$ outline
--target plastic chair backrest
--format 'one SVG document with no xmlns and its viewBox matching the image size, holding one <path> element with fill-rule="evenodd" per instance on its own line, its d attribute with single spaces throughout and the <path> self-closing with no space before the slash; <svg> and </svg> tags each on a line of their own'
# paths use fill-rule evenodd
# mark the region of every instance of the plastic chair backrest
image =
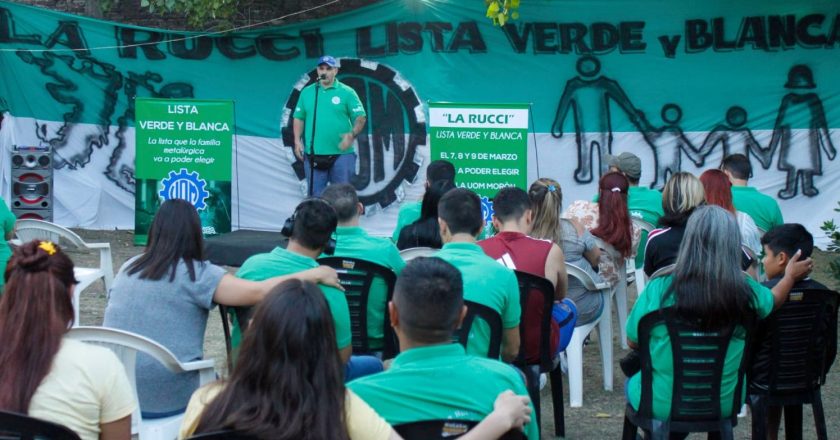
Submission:
<svg viewBox="0 0 840 440">
<path fill-rule="evenodd" d="M 402 259 L 407 262 L 415 258 L 420 257 L 426 257 L 431 256 L 441 249 L 437 249 L 429 247 L 415 247 L 411 248 L 408 248 L 398 251 Z"/>
<path fill-rule="evenodd" d="M 114 351 L 123 363 L 127 365 L 126 360 L 131 359 L 132 365 L 137 352 L 141 352 L 153 358 L 174 373 L 184 372 L 184 370 L 174 354 L 165 347 L 157 342 L 137 334 L 112 328 L 87 326 L 82 326 L 71 329 L 66 336 L 88 343 L 106 346 Z"/>
<path fill-rule="evenodd" d="M 593 291 L 597 291 L 611 288 L 607 282 L 597 282 L 592 278 L 590 274 L 585 271 L 581 268 L 573 264 L 566 262 L 565 265 L 568 276 L 577 279 L 584 286 L 586 290 Z"/>
<path fill-rule="evenodd" d="M 35 239 L 46 240 L 60 244 L 61 239 L 77 248 L 87 248 L 87 244 L 74 232 L 66 228 L 50 222 L 33 219 L 21 219 L 16 221 L 15 226 L 15 234 L 24 243 Z"/>
<path fill-rule="evenodd" d="M 0 411 L 0 438 L 12 440 L 80 440 L 79 436 L 67 427 L 47 421 L 34 418 L 27 415 L 6 411 Z"/>
<path fill-rule="evenodd" d="M 641 229 L 643 231 L 648 233 L 656 228 L 656 226 L 642 219 L 637 217 L 631 216 L 631 222 Z"/>
<path fill-rule="evenodd" d="M 750 365 L 750 391 L 775 395 L 807 392 L 816 389 L 825 383 L 826 375 L 836 355 L 837 343 L 837 319 L 840 294 L 831 290 L 806 289 L 791 291 L 788 299 L 781 307 L 759 323 L 754 340 L 754 350 Z"/>
<path fill-rule="evenodd" d="M 750 337 L 755 321 L 754 315 L 744 316 L 744 323 L 731 325 L 717 331 L 705 331 L 678 316 L 673 306 L 646 314 L 639 322 L 639 351 L 641 359 L 641 398 L 637 415 L 649 420 L 653 420 L 653 370 L 649 344 L 652 330 L 656 327 L 664 325 L 667 329 L 672 349 L 673 369 L 673 382 L 671 412 L 669 420 L 670 429 L 680 432 L 688 432 L 716 430 L 724 419 L 731 420 L 734 426 L 741 404 L 741 392 L 748 357 L 743 353 L 749 353 Z M 743 333 L 745 340 L 745 350 L 741 355 L 731 414 L 721 414 L 720 393 L 722 376 L 728 348 L 736 328 Z"/>
<path fill-rule="evenodd" d="M 318 259 L 319 263 L 334 268 L 337 272 L 347 300 L 350 314 L 353 354 L 370 354 L 367 325 L 369 296 L 371 286 L 375 278 L 380 278 L 385 282 L 387 290 L 385 304 L 383 312 L 384 319 L 382 324 L 384 339 L 383 358 L 389 358 L 395 356 L 397 345 L 396 338 L 390 323 L 387 305 L 392 298 L 396 281 L 396 273 L 385 267 L 362 259 L 343 257 L 326 257 Z"/>
<path fill-rule="evenodd" d="M 440 420 L 429 420 L 393 425 L 394 430 L 405 440 L 448 440 L 460 437 L 476 426 L 479 422 L 445 419 Z M 527 438 L 523 432 L 517 429 L 514 429 L 499 437 L 500 440 L 525 440 Z"/>
<path fill-rule="evenodd" d="M 476 317 L 480 321 L 484 321 L 490 329 L 490 338 L 486 356 L 491 359 L 499 359 L 501 350 L 502 334 L 502 320 L 500 314 L 495 310 L 487 306 L 471 301 L 464 300 L 464 304 L 468 307 L 467 312 L 461 326 L 455 333 L 455 337 L 456 341 L 466 348 L 468 344 L 469 338 L 472 328 L 476 321 Z"/>
<path fill-rule="evenodd" d="M 547 279 L 523 272 L 515 270 L 520 292 L 520 301 L 522 318 L 520 324 L 520 352 L 513 365 L 522 366 L 530 365 L 526 355 L 526 345 L 525 341 L 534 338 L 538 340 L 539 354 L 539 363 L 541 372 L 551 371 L 553 366 L 551 348 L 551 314 L 555 292 L 554 285 Z M 530 330 L 534 327 L 526 325 L 528 321 L 539 316 L 539 334 L 533 334 Z"/>
</svg>

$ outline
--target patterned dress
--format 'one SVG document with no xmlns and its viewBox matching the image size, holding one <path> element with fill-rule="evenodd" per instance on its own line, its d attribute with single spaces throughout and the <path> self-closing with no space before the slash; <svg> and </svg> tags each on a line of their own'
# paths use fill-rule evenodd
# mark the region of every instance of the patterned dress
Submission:
<svg viewBox="0 0 840 440">
<path fill-rule="evenodd" d="M 586 230 L 591 231 L 597 227 L 599 218 L 598 203 L 583 200 L 579 200 L 574 202 L 567 208 L 562 217 L 575 220 L 581 224 Z M 618 270 L 625 270 L 625 261 L 616 262 L 607 252 L 602 252 L 599 263 L 599 273 L 603 279 L 614 286 L 618 280 Z M 635 225 L 632 225 L 632 253 L 628 258 L 634 258 L 641 236 L 641 229 Z"/>
</svg>

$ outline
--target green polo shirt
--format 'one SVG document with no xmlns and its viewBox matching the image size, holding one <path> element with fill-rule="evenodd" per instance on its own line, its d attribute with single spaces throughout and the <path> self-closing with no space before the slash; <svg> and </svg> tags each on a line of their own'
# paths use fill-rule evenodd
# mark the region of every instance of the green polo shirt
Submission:
<svg viewBox="0 0 840 440">
<path fill-rule="evenodd" d="M 775 199 L 758 191 L 756 188 L 745 186 L 732 186 L 731 190 L 733 198 L 733 203 L 737 211 L 742 211 L 751 216 L 758 228 L 765 232 L 784 223 L 782 214 L 779 205 Z"/>
<path fill-rule="evenodd" d="M 397 224 L 392 235 L 392 239 L 395 244 L 398 241 L 401 230 L 408 225 L 420 219 L 421 211 L 422 201 L 418 201 L 414 202 L 405 202 L 400 207 L 398 215 Z"/>
<path fill-rule="evenodd" d="M 335 232 L 336 244 L 336 249 L 333 256 L 355 258 L 363 260 L 380 265 L 392 270 L 395 274 L 399 275 L 405 265 L 395 245 L 387 238 L 370 236 L 364 229 L 358 226 L 339 226 Z M 385 317 L 387 294 L 387 286 L 381 278 L 377 277 L 372 282 L 368 298 L 367 331 L 370 349 L 382 349 L 383 325 Z M 321 258 L 329 255 L 322 254 Z"/>
<path fill-rule="evenodd" d="M 6 235 L 11 234 L 14 230 L 16 219 L 15 215 L 11 212 L 2 198 L 0 198 L 0 226 L 2 226 L 2 232 L 3 236 L 0 240 L 0 264 L 5 267 L 12 254 L 12 251 L 6 240 Z M 4 285 L 4 277 L 0 276 L 0 295 L 2 295 L 2 289 Z"/>
<path fill-rule="evenodd" d="M 670 340 L 665 326 L 657 326 L 652 330 L 650 338 L 650 349 L 653 366 L 653 408 L 655 419 L 666 420 L 670 415 L 673 380 L 673 361 Z M 667 301 L 662 305 L 662 300 L 673 279 L 671 275 L 651 280 L 637 300 L 626 322 L 627 338 L 638 343 L 638 329 L 641 318 L 649 313 L 674 304 L 673 296 L 669 296 Z M 732 409 L 732 398 L 737 382 L 737 371 L 744 348 L 743 333 L 739 338 L 737 329 L 727 349 L 721 388 L 721 414 L 728 414 Z M 761 320 L 772 312 L 774 299 L 771 291 L 746 275 L 745 277 L 753 291 L 752 306 Z M 627 387 L 629 402 L 638 410 L 641 394 L 641 373 L 638 373 L 629 379 Z"/>
<path fill-rule="evenodd" d="M 514 272 L 500 264 L 485 254 L 480 246 L 474 243 L 458 242 L 446 243 L 441 250 L 433 255 L 448 262 L 457 268 L 461 273 L 463 281 L 464 299 L 490 307 L 501 315 L 503 328 L 508 329 L 517 327 L 520 322 L 521 310 L 518 283 Z M 478 321 L 473 324 L 467 347 L 467 353 L 476 355 L 485 356 L 488 350 L 490 339 L 489 327 L 482 321 Z"/>
<path fill-rule="evenodd" d="M 665 214 L 662 205 L 662 195 L 660 191 L 646 187 L 638 186 L 630 186 L 628 193 L 628 209 L 631 216 L 641 219 L 655 226 L 656 226 L 660 218 Z M 641 268 L 644 264 L 644 253 L 647 237 L 647 232 L 642 231 L 638 249 L 637 250 L 635 262 L 636 268 Z M 593 199 L 594 203 L 598 201 L 598 194 Z"/>
<path fill-rule="evenodd" d="M 269 253 L 258 254 L 248 258 L 237 272 L 236 276 L 250 281 L 261 281 L 273 277 L 292 274 L 318 267 L 320 265 L 313 259 L 278 247 Z M 332 287 L 320 285 L 319 286 L 324 295 L 334 320 L 337 343 L 338 348 L 342 349 L 350 345 L 351 341 L 350 319 L 348 306 L 343 292 Z M 234 331 L 238 336 L 239 332 L 238 323 L 234 323 Z"/>
<path fill-rule="evenodd" d="M 319 86 L 315 145 L 315 154 L 327 155 L 346 154 L 355 152 L 352 147 L 343 152 L 338 147 L 342 140 L 344 134 L 351 132 L 355 121 L 359 116 L 367 116 L 362 104 L 354 89 L 336 80 L 328 87 Z M 312 134 L 314 112 L 316 83 L 313 83 L 302 90 L 293 115 L 295 119 L 303 120 L 305 124 L 303 139 L 305 151 L 309 151 L 310 141 Z"/>
<path fill-rule="evenodd" d="M 518 395 L 528 395 L 522 379 L 513 367 L 496 360 L 466 355 L 464 349 L 458 344 L 442 344 L 409 349 L 396 357 L 389 369 L 384 372 L 360 378 L 349 383 L 348 387 L 369 405 L 391 425 L 395 425 L 420 421 L 444 419 L 479 421 L 492 412 L 494 402 L 499 393 L 509 389 Z M 539 439 L 539 428 L 536 423 L 537 417 L 532 413 L 531 421 L 525 428 L 528 439 Z"/>
</svg>

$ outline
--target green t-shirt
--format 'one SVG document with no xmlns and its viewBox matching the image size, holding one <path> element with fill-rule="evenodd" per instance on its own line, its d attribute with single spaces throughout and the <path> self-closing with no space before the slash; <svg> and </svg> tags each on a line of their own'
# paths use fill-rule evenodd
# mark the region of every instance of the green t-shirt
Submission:
<svg viewBox="0 0 840 440">
<path fill-rule="evenodd" d="M 292 274 L 318 267 L 320 265 L 313 259 L 278 247 L 269 253 L 258 254 L 248 258 L 237 272 L 236 276 L 250 281 L 261 281 L 273 277 Z M 351 345 L 351 335 L 349 311 L 344 292 L 329 286 L 319 285 L 325 297 L 334 320 L 337 343 L 339 350 Z M 234 323 L 233 333 L 238 336 L 240 331 L 238 323 Z M 238 345 L 238 337 L 235 343 L 231 342 L 234 346 Z"/>
<path fill-rule="evenodd" d="M 655 226 L 664 214 L 662 203 L 662 196 L 661 192 L 657 190 L 639 186 L 630 186 L 628 194 L 628 209 L 631 216 L 639 218 Z M 636 268 L 642 268 L 644 265 L 644 253 L 648 232 L 642 231 L 636 254 L 635 261 Z"/>
<path fill-rule="evenodd" d="M 356 92 L 350 87 L 336 80 L 330 87 L 319 86 L 318 104 L 316 125 L 315 154 L 325 155 L 348 154 L 354 152 L 352 147 L 343 152 L 338 147 L 343 139 L 343 135 L 351 132 L 355 121 L 360 116 L 367 116 Z M 302 90 L 293 115 L 295 119 L 303 120 L 305 125 L 303 137 L 304 151 L 309 152 L 313 123 L 316 84 L 311 84 Z"/>
<path fill-rule="evenodd" d="M 518 282 L 513 271 L 505 267 L 485 254 L 480 246 L 474 243 L 458 242 L 446 243 L 441 250 L 433 255 L 448 262 L 457 268 L 461 273 L 463 281 L 464 300 L 472 301 L 489 307 L 501 314 L 503 330 L 517 327 L 520 322 L 521 311 Z M 470 333 L 467 348 L 467 353 L 485 357 L 489 347 L 490 337 L 489 327 L 482 321 L 476 321 Z"/>
<path fill-rule="evenodd" d="M 12 212 L 9 209 L 4 200 L 0 197 L 0 223 L 2 226 L 3 237 L 0 241 L 0 265 L 5 268 L 6 265 L 11 256 L 12 252 L 6 240 L 6 235 L 11 234 L 14 229 L 16 218 Z M 0 295 L 2 295 L 2 289 L 4 285 L 4 277 L 0 275 Z"/>
<path fill-rule="evenodd" d="M 742 211 L 751 216 L 758 228 L 765 232 L 784 223 L 782 214 L 779 206 L 775 199 L 758 191 L 756 188 L 744 186 L 732 186 L 731 190 L 733 198 L 733 203 L 737 211 Z"/>
<path fill-rule="evenodd" d="M 417 201 L 415 202 L 405 202 L 400 207 L 398 215 L 397 224 L 392 235 L 392 239 L 395 244 L 398 241 L 401 230 L 419 219 L 421 215 L 421 211 L 422 201 Z"/>
<path fill-rule="evenodd" d="M 655 418 L 665 421 L 670 415 L 673 380 L 673 362 L 671 344 L 665 326 L 657 326 L 652 330 L 649 343 L 653 367 L 653 410 Z M 674 304 L 673 296 L 669 296 L 665 304 L 661 304 L 664 295 L 673 280 L 672 275 L 651 280 L 637 300 L 627 320 L 626 327 L 628 339 L 637 343 L 639 322 L 646 314 Z M 732 409 L 732 398 L 737 382 L 737 372 L 744 347 L 743 335 L 738 338 L 737 329 L 728 347 L 721 384 L 721 414 L 728 414 Z M 773 310 L 774 298 L 771 291 L 749 277 L 745 276 L 753 292 L 752 305 L 760 319 L 766 317 Z M 641 394 L 641 373 L 638 373 L 629 379 L 627 389 L 629 401 L 638 410 Z"/>
<path fill-rule="evenodd" d="M 392 425 L 428 420 L 445 419 L 479 421 L 493 411 L 493 404 L 498 394 L 509 389 L 518 395 L 527 395 L 523 380 L 513 367 L 496 360 L 466 355 L 463 347 L 457 344 L 444 344 L 414 348 L 397 355 L 388 371 L 356 379 L 347 386 Z M 528 439 L 539 439 L 539 428 L 536 423 L 537 417 L 532 414 L 531 421 L 525 428 Z"/>
<path fill-rule="evenodd" d="M 406 265 L 395 246 L 388 238 L 370 236 L 365 230 L 357 226 L 339 226 L 335 232 L 336 244 L 336 249 L 333 256 L 355 258 L 374 263 L 391 269 L 397 276 Z M 370 349 L 382 349 L 383 332 L 387 295 L 387 287 L 383 279 L 377 277 L 372 282 L 368 298 L 367 329 Z M 319 257 L 329 257 L 323 254 Z"/>
</svg>

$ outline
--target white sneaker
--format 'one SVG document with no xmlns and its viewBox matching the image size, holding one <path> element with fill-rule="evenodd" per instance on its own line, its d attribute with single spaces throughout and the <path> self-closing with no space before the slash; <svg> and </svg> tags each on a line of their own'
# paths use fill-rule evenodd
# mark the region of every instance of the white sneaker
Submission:
<svg viewBox="0 0 840 440">
<path fill-rule="evenodd" d="M 738 418 L 742 418 L 746 417 L 747 413 L 747 408 L 749 407 L 745 404 L 743 404 L 740 411 L 737 416 Z"/>
<path fill-rule="evenodd" d="M 545 373 L 541 373 L 539 379 L 539 388 L 540 392 L 546 385 L 547 381 L 547 376 Z"/>
</svg>

